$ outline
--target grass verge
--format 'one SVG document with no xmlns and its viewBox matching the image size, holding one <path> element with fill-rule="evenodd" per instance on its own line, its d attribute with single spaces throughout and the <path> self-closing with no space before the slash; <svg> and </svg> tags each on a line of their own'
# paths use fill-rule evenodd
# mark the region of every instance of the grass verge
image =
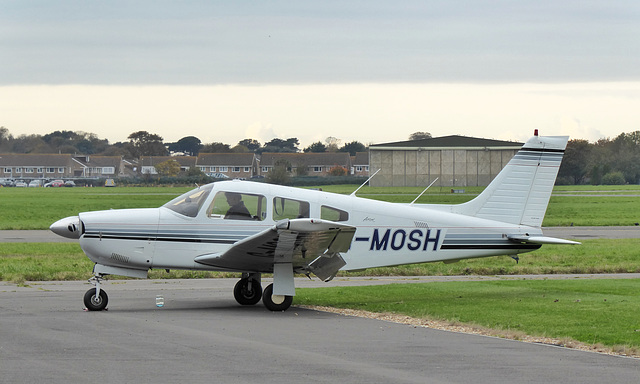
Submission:
<svg viewBox="0 0 640 384">
<path fill-rule="evenodd" d="M 486 275 L 560 274 L 597 273 L 640 273 L 640 258 L 637 251 L 640 247 L 640 239 L 593 239 L 584 241 L 581 246 L 546 245 L 537 251 L 521 255 L 518 263 L 506 256 L 464 260 L 451 264 L 445 264 L 441 262 L 368 269 L 360 272 L 341 272 L 339 276 L 373 276 Z M 77 243 L 4 243 L 0 249 L 0 280 L 16 282 L 56 280 L 84 280 L 92 276 L 93 263 L 86 257 Z M 234 273 L 202 272 L 173 270 L 169 274 L 162 270 L 154 270 L 149 273 L 150 278 L 193 278 L 234 277 L 238 275 Z"/>
<path fill-rule="evenodd" d="M 640 346 L 640 279 L 581 279 L 577 280 L 507 280 L 472 282 L 452 282 L 354 287 L 334 287 L 307 289 L 298 289 L 294 304 L 356 309 L 379 313 L 393 313 L 420 319 L 444 320 L 448 322 L 469 324 L 499 330 L 498 334 L 518 335 L 524 333 L 529 335 L 559 339 L 573 339 L 589 345 L 604 345 L 620 353 L 637 356 Z"/>
</svg>

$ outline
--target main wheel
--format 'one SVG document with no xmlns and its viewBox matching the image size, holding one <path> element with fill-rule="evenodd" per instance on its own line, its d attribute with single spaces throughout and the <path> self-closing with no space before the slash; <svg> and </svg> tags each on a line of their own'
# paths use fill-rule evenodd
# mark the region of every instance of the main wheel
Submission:
<svg viewBox="0 0 640 384">
<path fill-rule="evenodd" d="M 288 309 L 291 305 L 293 300 L 293 296 L 273 295 L 273 284 L 269 284 L 264 290 L 262 299 L 264 304 L 266 308 L 272 311 L 284 311 Z"/>
<path fill-rule="evenodd" d="M 234 296 L 237 302 L 242 305 L 254 305 L 258 303 L 262 297 L 262 288 L 260 284 L 257 280 L 248 278 L 243 278 L 237 282 L 234 288 Z"/>
<path fill-rule="evenodd" d="M 84 296 L 84 304 L 89 311 L 100 311 L 105 309 L 108 303 L 108 295 L 104 290 L 100 290 L 98 297 L 96 297 L 96 289 L 92 288 L 87 291 Z"/>
</svg>

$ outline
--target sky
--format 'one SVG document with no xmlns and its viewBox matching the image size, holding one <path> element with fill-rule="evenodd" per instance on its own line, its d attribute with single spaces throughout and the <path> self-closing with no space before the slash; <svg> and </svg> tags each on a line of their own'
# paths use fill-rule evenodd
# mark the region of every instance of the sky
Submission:
<svg viewBox="0 0 640 384">
<path fill-rule="evenodd" d="M 640 3 L 636 1 L 547 1 L 543 0 L 491 1 L 310 1 L 111 1 L 107 2 L 4 0 L 0 2 L 0 122 L 12 135 L 49 133 L 56 130 L 86 131 L 113 142 L 126 141 L 129 134 L 142 129 L 160 135 L 168 142 L 195 135 L 205 143 L 221 142 L 233 145 L 246 137 L 265 142 L 275 138 L 298 137 L 301 148 L 333 136 L 345 143 L 355 140 L 368 144 L 406 140 L 412 132 L 427 131 L 435 136 L 460 135 L 524 142 L 537 128 L 542 135 L 564 135 L 592 141 L 640 129 Z"/>
</svg>

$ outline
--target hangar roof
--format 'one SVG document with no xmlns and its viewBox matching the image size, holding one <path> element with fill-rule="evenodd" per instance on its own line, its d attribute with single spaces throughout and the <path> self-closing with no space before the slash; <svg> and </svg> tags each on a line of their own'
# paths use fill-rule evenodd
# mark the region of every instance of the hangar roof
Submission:
<svg viewBox="0 0 640 384">
<path fill-rule="evenodd" d="M 513 149 L 519 149 L 524 143 L 509 141 L 497 140 L 454 135 L 426 139 L 414 140 L 386 143 L 371 145 L 370 149 L 390 150 L 393 149 L 411 149 L 426 148 L 430 149 L 443 148 L 490 148 Z"/>
</svg>

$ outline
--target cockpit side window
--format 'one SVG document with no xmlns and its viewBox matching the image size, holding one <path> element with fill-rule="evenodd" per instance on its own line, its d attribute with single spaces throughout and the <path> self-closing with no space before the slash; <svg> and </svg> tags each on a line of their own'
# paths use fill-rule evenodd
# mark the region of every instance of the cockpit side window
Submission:
<svg viewBox="0 0 640 384">
<path fill-rule="evenodd" d="M 163 205 L 163 206 L 177 213 L 190 217 L 196 217 L 199 211 L 212 189 L 212 185 L 207 185 L 188 192 L 174 199 Z"/>
<path fill-rule="evenodd" d="M 285 219 L 304 218 L 308 218 L 310 213 L 310 207 L 309 202 L 290 199 L 279 197 L 275 197 L 273 201 L 273 217 L 274 221 Z"/>
<path fill-rule="evenodd" d="M 321 206 L 321 219 L 338 222 L 343 221 L 348 221 L 350 215 L 346 211 L 331 207 L 327 206 Z"/>
<path fill-rule="evenodd" d="M 232 192 L 218 192 L 215 196 L 211 204 L 207 210 L 207 215 L 212 218 L 222 218 L 232 220 L 254 220 L 261 221 L 266 218 L 266 198 L 261 195 Z"/>
</svg>

